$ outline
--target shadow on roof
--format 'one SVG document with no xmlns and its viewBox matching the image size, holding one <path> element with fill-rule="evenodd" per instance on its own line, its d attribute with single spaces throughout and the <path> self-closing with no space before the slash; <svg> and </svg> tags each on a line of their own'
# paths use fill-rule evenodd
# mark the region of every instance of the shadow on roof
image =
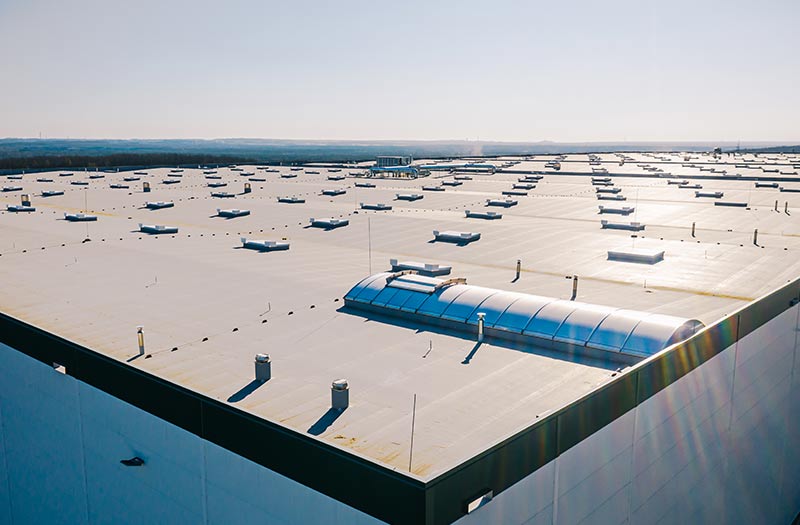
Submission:
<svg viewBox="0 0 800 525">
<path fill-rule="evenodd" d="M 423 323 L 406 320 L 393 316 L 379 314 L 375 312 L 351 307 L 345 305 L 339 308 L 337 312 L 363 318 L 365 322 L 375 322 L 413 330 L 416 334 L 427 333 L 444 335 L 473 343 L 473 347 L 466 353 L 461 363 L 468 364 L 475 356 L 481 344 L 485 343 L 494 346 L 522 352 L 580 364 L 613 371 L 629 365 L 611 359 L 605 359 L 577 353 L 551 349 L 529 344 L 530 339 L 519 337 L 500 338 L 491 336 L 487 334 L 483 343 L 477 345 L 477 334 L 474 338 L 466 337 L 464 332 L 455 330 L 435 323 Z"/>
</svg>

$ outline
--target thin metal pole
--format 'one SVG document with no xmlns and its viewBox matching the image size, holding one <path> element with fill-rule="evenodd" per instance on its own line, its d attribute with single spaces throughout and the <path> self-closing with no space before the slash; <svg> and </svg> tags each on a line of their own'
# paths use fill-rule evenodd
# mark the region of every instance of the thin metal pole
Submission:
<svg viewBox="0 0 800 525">
<path fill-rule="evenodd" d="M 413 455 L 414 434 L 415 424 L 416 400 L 417 395 L 414 393 L 413 402 L 412 415 L 411 436 L 411 440 L 409 456 L 409 464 L 408 471 L 411 472 Z"/>
</svg>

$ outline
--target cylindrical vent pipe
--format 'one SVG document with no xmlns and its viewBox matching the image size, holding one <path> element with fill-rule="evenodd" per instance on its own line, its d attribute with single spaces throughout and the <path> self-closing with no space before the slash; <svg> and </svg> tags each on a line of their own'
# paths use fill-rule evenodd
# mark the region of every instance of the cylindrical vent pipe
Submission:
<svg viewBox="0 0 800 525">
<path fill-rule="evenodd" d="M 271 379 L 271 362 L 269 354 L 256 354 L 254 359 L 255 365 L 255 379 L 260 382 L 265 382 Z"/>
<path fill-rule="evenodd" d="M 485 317 L 485 313 L 477 313 L 478 321 L 478 343 L 482 343 L 484 339 L 484 331 Z"/>
<path fill-rule="evenodd" d="M 758 244 L 758 229 L 756 229 L 754 230 L 753 239 L 753 244 L 756 245 Z"/>
<path fill-rule="evenodd" d="M 785 208 L 784 210 L 787 215 L 789 214 L 788 209 L 788 201 L 786 201 L 785 204 Z"/>
<path fill-rule="evenodd" d="M 24 194 L 22 195 L 21 196 L 21 202 L 22 206 L 30 206 L 30 199 L 28 194 Z"/>
<path fill-rule="evenodd" d="M 694 237 L 695 237 L 696 226 L 696 222 L 693 222 L 692 225 L 691 236 Z"/>
<path fill-rule="evenodd" d="M 570 299 L 570 300 L 574 301 L 575 300 L 577 296 L 578 284 L 578 276 L 573 274 L 572 279 L 573 280 L 572 287 L 572 295 Z"/>
<path fill-rule="evenodd" d="M 777 201 L 776 199 L 775 204 L 774 210 L 777 212 L 778 212 L 778 199 Z"/>
<path fill-rule="evenodd" d="M 517 280 L 520 278 L 521 272 L 521 260 L 518 259 L 516 263 L 516 275 L 515 279 Z"/>
<path fill-rule="evenodd" d="M 143 326 L 137 326 L 137 335 L 139 351 L 139 355 L 144 355 L 145 351 L 144 341 Z"/>
<path fill-rule="evenodd" d="M 331 405 L 334 410 L 343 410 L 349 407 L 349 386 L 346 379 L 338 379 L 333 381 L 331 387 Z"/>
<path fill-rule="evenodd" d="M 151 192 L 150 183 L 146 181 L 144 182 L 143 183 L 143 192 Z"/>
<path fill-rule="evenodd" d="M 249 193 L 252 191 L 251 186 L 251 185 L 249 182 L 244 184 L 244 193 Z"/>
</svg>

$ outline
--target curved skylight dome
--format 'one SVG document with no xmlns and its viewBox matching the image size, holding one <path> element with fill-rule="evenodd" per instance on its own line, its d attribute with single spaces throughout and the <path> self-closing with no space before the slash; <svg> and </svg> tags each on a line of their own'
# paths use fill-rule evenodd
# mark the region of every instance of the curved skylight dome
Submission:
<svg viewBox="0 0 800 525">
<path fill-rule="evenodd" d="M 455 325 L 462 324 L 473 332 L 478 323 L 478 313 L 485 313 L 485 327 L 487 335 L 530 338 L 532 344 L 548 347 L 583 347 L 639 357 L 646 357 L 689 337 L 704 326 L 700 321 L 664 315 L 616 308 L 468 285 L 462 278 L 445 280 L 404 272 L 384 272 L 369 276 L 353 287 L 345 296 L 345 304 L 352 307 L 372 310 L 394 315 L 418 317 L 422 322 Z"/>
</svg>

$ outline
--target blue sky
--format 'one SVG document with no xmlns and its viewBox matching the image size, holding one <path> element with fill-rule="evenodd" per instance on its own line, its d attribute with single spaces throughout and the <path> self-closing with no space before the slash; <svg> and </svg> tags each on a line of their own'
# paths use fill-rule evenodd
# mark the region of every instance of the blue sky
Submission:
<svg viewBox="0 0 800 525">
<path fill-rule="evenodd" d="M 751 2 L 726 1 L 418 2 L 225 1 L 0 0 L 0 137 L 185 138 L 248 137 L 314 139 L 470 139 L 512 141 L 724 140 L 800 142 L 800 3 L 795 0 Z"/>
</svg>

